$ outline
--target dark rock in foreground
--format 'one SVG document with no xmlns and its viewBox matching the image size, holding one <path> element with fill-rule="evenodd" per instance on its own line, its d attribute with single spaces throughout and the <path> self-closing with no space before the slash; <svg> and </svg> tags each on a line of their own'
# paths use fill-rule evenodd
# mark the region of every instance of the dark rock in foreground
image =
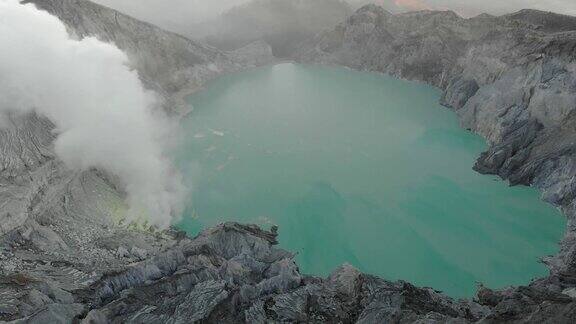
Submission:
<svg viewBox="0 0 576 324">
<path fill-rule="evenodd" d="M 392 282 L 361 273 L 350 265 L 344 265 L 337 269 L 326 279 L 304 275 L 300 272 L 292 254 L 275 246 L 277 235 L 254 226 L 227 223 L 205 231 L 193 239 L 184 238 L 151 259 L 130 265 L 119 271 L 104 274 L 88 287 L 70 291 L 61 290 L 56 283 L 49 283 L 27 275 L 1 278 L 6 286 L 20 291 L 11 306 L 3 305 L 1 319 L 9 320 L 28 313 L 21 321 L 33 323 L 68 323 L 76 320 L 85 323 L 185 323 L 193 322 L 230 323 L 309 322 L 350 323 L 467 323 L 481 320 L 488 323 L 504 321 L 566 323 L 576 315 L 576 300 L 564 294 L 543 292 L 535 288 L 524 287 L 498 293 L 485 289 L 480 290 L 478 302 L 453 300 L 429 288 L 417 288 L 406 282 Z"/>
</svg>

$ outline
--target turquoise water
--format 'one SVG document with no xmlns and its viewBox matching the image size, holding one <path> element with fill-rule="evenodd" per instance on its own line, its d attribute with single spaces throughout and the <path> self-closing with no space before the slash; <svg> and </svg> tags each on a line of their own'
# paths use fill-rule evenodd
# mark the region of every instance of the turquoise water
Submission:
<svg viewBox="0 0 576 324">
<path fill-rule="evenodd" d="M 486 146 L 481 138 L 460 128 L 454 114 L 438 104 L 439 91 L 429 86 L 397 80 L 390 77 L 341 69 L 283 64 L 222 77 L 208 84 L 207 88 L 189 98 L 195 110 L 183 123 L 187 138 L 178 151 L 178 163 L 188 182 L 192 184 L 190 204 L 179 227 L 193 235 L 203 228 L 220 222 L 232 220 L 268 226 L 278 224 L 281 246 L 297 253 L 302 272 L 324 276 L 343 262 L 351 263 L 363 271 L 387 278 L 408 280 L 418 285 L 433 287 L 455 297 L 474 295 L 477 281 L 494 288 L 514 284 L 526 284 L 533 278 L 547 274 L 546 267 L 538 262 L 539 257 L 555 253 L 565 225 L 564 217 L 554 208 L 540 201 L 538 191 L 524 187 L 511 187 L 494 177 L 477 174 L 472 169 L 475 159 Z"/>
</svg>

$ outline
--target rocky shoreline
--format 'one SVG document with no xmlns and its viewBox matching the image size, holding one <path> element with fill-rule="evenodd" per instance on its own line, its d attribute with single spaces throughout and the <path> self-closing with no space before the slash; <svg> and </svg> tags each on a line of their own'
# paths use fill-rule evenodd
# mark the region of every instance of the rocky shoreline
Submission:
<svg viewBox="0 0 576 324">
<path fill-rule="evenodd" d="M 560 254 L 543 258 L 551 271 L 550 278 L 542 279 L 556 291 L 571 290 L 576 283 L 576 236 L 575 217 L 576 172 L 574 119 L 576 107 L 576 17 L 529 10 L 498 17 L 487 15 L 464 19 L 449 11 L 424 11 L 393 15 L 376 5 L 368 5 L 358 10 L 355 14 L 332 30 L 319 35 L 302 46 L 297 55 L 298 62 L 343 66 L 359 70 L 385 73 L 404 79 L 421 81 L 440 88 L 443 92 L 441 103 L 455 111 L 463 127 L 479 134 L 488 141 L 489 149 L 480 156 L 474 168 L 478 172 L 498 175 L 513 185 L 525 185 L 537 187 L 542 193 L 542 198 L 562 210 L 568 222 L 566 235 L 561 243 Z"/>
<path fill-rule="evenodd" d="M 376 6 L 366 6 L 336 28 L 309 41 L 300 50 L 296 61 L 345 66 L 428 82 L 445 90 L 443 102 L 456 110 L 464 126 L 488 138 L 492 148 L 480 158 L 476 168 L 482 172 L 498 174 L 516 184 L 532 184 L 542 189 L 546 200 L 563 208 L 570 222 L 560 255 L 546 260 L 552 274 L 525 287 L 514 287 L 499 292 L 481 287 L 475 300 L 456 301 L 430 288 L 418 288 L 406 282 L 392 282 L 364 274 L 346 264 L 325 279 L 301 274 L 292 254 L 277 247 L 277 228 L 266 231 L 254 226 L 229 223 L 208 229 L 193 239 L 176 230 L 162 231 L 122 223 L 123 195 L 114 178 L 98 170 L 71 174 L 53 154 L 51 123 L 37 116 L 14 116 L 11 127 L 0 130 L 2 150 L 0 180 L 0 242 L 0 320 L 21 323 L 186 323 L 190 322 L 247 323 L 291 322 L 392 323 L 470 323 L 475 322 L 570 323 L 576 318 L 576 231 L 574 227 L 574 172 L 571 137 L 576 131 L 570 124 L 576 90 L 572 19 L 559 19 L 546 13 L 523 12 L 507 17 L 483 16 L 467 20 L 448 12 L 423 12 L 393 16 Z M 86 0 L 26 0 L 59 17 L 76 37 L 94 36 L 117 45 L 127 53 L 146 86 L 165 97 L 165 109 L 178 115 L 183 112 L 178 98 L 218 75 L 272 62 L 270 47 L 262 43 L 229 54 L 162 30 Z M 564 103 L 557 111 L 546 106 L 545 102 Z"/>
</svg>

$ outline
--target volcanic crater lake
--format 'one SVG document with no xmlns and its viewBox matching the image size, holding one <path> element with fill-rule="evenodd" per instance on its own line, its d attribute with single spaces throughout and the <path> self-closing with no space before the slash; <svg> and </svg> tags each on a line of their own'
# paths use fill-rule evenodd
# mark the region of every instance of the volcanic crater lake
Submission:
<svg viewBox="0 0 576 324">
<path fill-rule="evenodd" d="M 540 257 L 556 253 L 566 224 L 563 216 L 554 208 L 541 201 L 537 190 L 526 187 L 512 187 L 493 176 L 481 175 L 471 170 L 476 158 L 487 146 L 482 138 L 461 128 L 454 113 L 438 104 L 440 93 L 438 89 L 426 85 L 398 80 L 390 77 L 341 69 L 289 64 L 280 64 L 217 78 L 187 100 L 195 109 L 182 123 L 187 138 L 177 151 L 178 164 L 186 180 L 192 184 L 189 205 L 179 226 L 192 235 L 209 226 L 226 221 L 253 223 L 266 227 L 278 224 L 280 247 L 298 253 L 296 258 L 303 273 L 325 276 L 341 264 L 348 262 L 363 271 L 391 280 L 403 279 L 418 285 L 432 287 L 455 297 L 473 296 L 478 282 L 492 288 L 529 283 L 532 278 L 547 275 L 547 268 L 538 261 Z"/>
</svg>

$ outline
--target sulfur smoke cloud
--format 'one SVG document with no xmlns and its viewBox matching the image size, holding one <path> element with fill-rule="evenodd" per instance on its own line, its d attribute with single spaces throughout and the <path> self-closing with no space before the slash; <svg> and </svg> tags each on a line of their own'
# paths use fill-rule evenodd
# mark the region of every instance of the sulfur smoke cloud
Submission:
<svg viewBox="0 0 576 324">
<path fill-rule="evenodd" d="M 127 67 L 128 57 L 116 47 L 93 38 L 75 40 L 70 38 L 62 22 L 45 12 L 38 10 L 32 5 L 22 5 L 16 0 L 0 0 L 0 101 L 0 119 L 9 112 L 24 113 L 34 112 L 51 120 L 55 126 L 56 139 L 54 144 L 57 156 L 69 167 L 76 170 L 84 170 L 95 167 L 116 175 L 125 187 L 130 215 L 134 217 L 147 216 L 150 223 L 164 228 L 171 224 L 180 207 L 184 191 L 178 176 L 173 170 L 170 161 L 164 156 L 163 147 L 167 138 L 167 121 L 157 108 L 157 101 L 154 94 L 144 89 L 136 73 Z"/>
</svg>

